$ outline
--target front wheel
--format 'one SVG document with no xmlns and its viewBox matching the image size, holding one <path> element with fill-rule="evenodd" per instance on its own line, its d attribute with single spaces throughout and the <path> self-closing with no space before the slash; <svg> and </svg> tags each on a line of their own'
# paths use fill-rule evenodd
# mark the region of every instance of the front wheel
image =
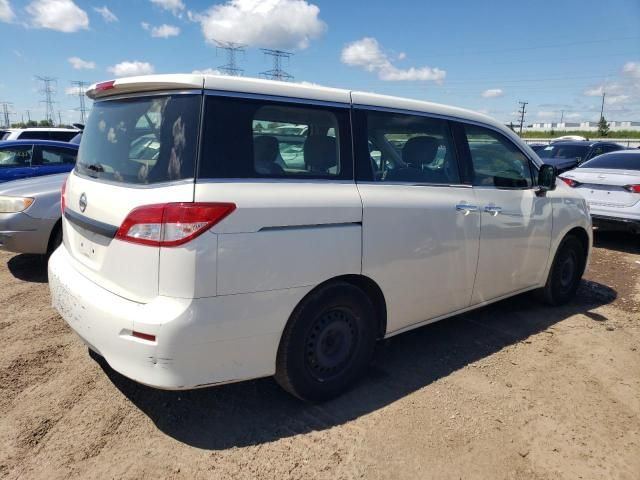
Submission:
<svg viewBox="0 0 640 480">
<path fill-rule="evenodd" d="M 321 287 L 303 300 L 293 313 L 285 330 L 278 350 L 275 379 L 288 392 L 304 400 L 311 401 L 320 401 L 335 397 L 350 387 L 362 373 L 370 362 L 376 342 L 375 311 L 372 302 L 360 289 L 348 283 L 340 282 Z"/>
<path fill-rule="evenodd" d="M 561 305 L 566 303 L 573 298 L 578 288 L 585 267 L 586 257 L 582 243 L 575 236 L 569 236 L 562 241 L 557 251 L 545 286 L 539 292 L 543 300 L 547 303 L 553 305 Z"/>
</svg>

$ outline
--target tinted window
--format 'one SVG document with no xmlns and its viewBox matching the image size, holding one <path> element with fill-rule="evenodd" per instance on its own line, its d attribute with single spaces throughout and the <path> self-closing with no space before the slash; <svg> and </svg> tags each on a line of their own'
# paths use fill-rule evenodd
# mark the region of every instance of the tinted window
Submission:
<svg viewBox="0 0 640 480">
<path fill-rule="evenodd" d="M 6 140 L 9 136 L 12 133 L 9 131 L 4 131 L 0 130 L 0 140 Z"/>
<path fill-rule="evenodd" d="M 39 131 L 28 130 L 21 132 L 18 137 L 18 139 L 36 139 L 47 140 L 51 139 L 48 131 Z"/>
<path fill-rule="evenodd" d="M 123 183 L 146 184 L 193 178 L 197 145 L 201 95 L 171 95 L 107 101 L 95 103 L 84 130 L 76 167 L 77 172 L 94 177 Z"/>
<path fill-rule="evenodd" d="M 402 182 L 432 184 L 453 184 L 460 183 L 460 179 L 453 142 L 447 121 L 423 116 L 370 111 L 359 112 L 358 121 L 366 123 L 366 137 L 362 134 L 359 142 L 367 141 L 365 159 L 370 165 L 372 172 L 371 178 L 376 181 L 387 182 Z M 365 147 L 359 146 L 359 152 L 365 152 Z"/>
<path fill-rule="evenodd" d="M 51 131 L 49 133 L 51 141 L 52 140 L 68 142 L 76 135 L 77 132 L 69 131 L 70 132 L 64 131 Z"/>
<path fill-rule="evenodd" d="M 493 186 L 503 188 L 526 188 L 532 185 L 531 171 L 528 158 L 509 140 L 502 135 L 489 129 L 471 125 L 465 125 L 464 127 L 472 161 L 473 171 L 473 184 L 480 186 Z"/>
<path fill-rule="evenodd" d="M 41 151 L 39 162 L 42 166 L 52 165 L 75 164 L 76 160 L 77 152 L 72 150 L 58 147 L 44 147 L 40 147 Z"/>
<path fill-rule="evenodd" d="M 635 170 L 640 170 L 640 153 L 634 153 L 615 153 L 602 155 L 596 158 L 589 160 L 581 165 L 579 168 L 591 168 L 612 169 Z"/>
<path fill-rule="evenodd" d="M 567 159 L 576 160 L 579 162 L 583 160 L 589 151 L 589 145 L 564 145 L 561 143 L 555 143 L 547 146 L 536 152 L 540 158 L 548 158 Z"/>
<path fill-rule="evenodd" d="M 0 168 L 17 167 L 31 167 L 32 148 L 29 144 L 24 146 L 20 146 L 0 149 Z"/>
<path fill-rule="evenodd" d="M 198 177 L 211 178 L 249 178 L 272 177 L 308 178 L 334 178 L 339 179 L 352 178 L 352 163 L 350 151 L 349 122 L 348 110 L 344 109 L 222 97 L 209 96 L 206 101 L 205 122 L 203 137 L 203 150 Z"/>
</svg>

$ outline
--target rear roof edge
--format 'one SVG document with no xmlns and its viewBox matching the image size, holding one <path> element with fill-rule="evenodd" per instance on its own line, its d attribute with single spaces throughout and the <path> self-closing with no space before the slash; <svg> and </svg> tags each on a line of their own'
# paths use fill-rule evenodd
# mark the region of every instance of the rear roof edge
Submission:
<svg viewBox="0 0 640 480">
<path fill-rule="evenodd" d="M 100 82 L 93 84 L 87 89 L 86 94 L 90 99 L 97 100 L 112 96 L 131 93 L 168 90 L 203 89 L 204 83 L 203 75 L 199 74 L 164 74 L 160 75 L 152 75 L 129 77 L 116 79 L 109 82 Z M 106 89 L 97 89 L 100 84 L 113 82 L 113 87 Z"/>
</svg>

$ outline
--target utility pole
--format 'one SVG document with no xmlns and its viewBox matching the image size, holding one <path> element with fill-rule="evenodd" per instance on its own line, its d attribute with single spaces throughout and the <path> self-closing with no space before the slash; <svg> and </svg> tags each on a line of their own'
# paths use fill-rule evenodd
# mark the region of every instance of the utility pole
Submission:
<svg viewBox="0 0 640 480">
<path fill-rule="evenodd" d="M 231 76 L 242 76 L 244 71 L 237 66 L 237 58 L 238 54 L 244 54 L 246 46 L 242 44 L 234 42 L 227 42 L 215 40 L 217 46 L 216 48 L 224 51 L 227 57 L 227 63 L 218 67 L 224 74 Z"/>
<path fill-rule="evenodd" d="M 525 108 L 528 103 L 529 102 L 522 101 L 517 102 L 521 105 L 521 107 L 519 111 L 520 115 L 520 119 L 519 134 L 522 135 L 522 131 L 524 122 L 524 117 L 526 112 Z"/>
<path fill-rule="evenodd" d="M 600 119 L 604 118 L 603 115 L 606 92 L 603 89 L 602 99 L 601 110 L 601 114 Z"/>
<path fill-rule="evenodd" d="M 28 121 L 29 122 L 31 122 L 30 111 L 29 109 L 26 110 Z"/>
<path fill-rule="evenodd" d="M 58 126 L 62 126 L 62 122 L 61 113 L 59 109 L 58 111 L 58 116 L 59 122 Z"/>
<path fill-rule="evenodd" d="M 560 123 L 563 123 L 564 111 L 565 110 L 561 110 L 561 116 Z"/>
<path fill-rule="evenodd" d="M 78 96 L 79 100 L 79 106 L 76 110 L 80 112 L 81 119 L 81 123 L 84 124 L 86 115 L 86 107 L 85 103 L 86 87 L 88 86 L 87 82 L 83 81 L 71 81 L 72 86 L 75 87 L 73 94 Z"/>
<path fill-rule="evenodd" d="M 36 76 L 36 78 L 42 82 L 42 86 L 39 92 L 44 95 L 44 99 L 40 102 L 45 104 L 45 118 L 52 126 L 54 123 L 54 102 L 53 97 L 57 91 L 55 89 L 56 79 L 52 77 Z"/>
<path fill-rule="evenodd" d="M 288 81 L 293 79 L 294 77 L 282 69 L 282 59 L 286 59 L 289 60 L 293 53 L 280 50 L 270 49 L 261 49 L 266 56 L 271 56 L 273 60 L 273 69 L 259 73 L 265 78 L 276 80 L 283 80 Z"/>
</svg>

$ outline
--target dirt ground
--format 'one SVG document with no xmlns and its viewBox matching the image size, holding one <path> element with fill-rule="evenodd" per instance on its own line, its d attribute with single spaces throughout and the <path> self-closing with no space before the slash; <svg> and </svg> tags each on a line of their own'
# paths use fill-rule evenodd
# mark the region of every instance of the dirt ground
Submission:
<svg viewBox="0 0 640 480">
<path fill-rule="evenodd" d="M 137 385 L 90 357 L 87 350 L 50 306 L 45 269 L 36 257 L 0 253 L 0 478 L 182 478 L 337 479 L 357 478 L 554 479 L 640 479 L 640 238 L 620 233 L 598 233 L 591 267 L 575 301 L 561 309 L 542 306 L 527 294 L 390 339 L 380 347 L 367 377 L 345 396 L 323 405 L 306 405 L 286 395 L 270 378 L 193 392 L 163 392 Z"/>
</svg>

